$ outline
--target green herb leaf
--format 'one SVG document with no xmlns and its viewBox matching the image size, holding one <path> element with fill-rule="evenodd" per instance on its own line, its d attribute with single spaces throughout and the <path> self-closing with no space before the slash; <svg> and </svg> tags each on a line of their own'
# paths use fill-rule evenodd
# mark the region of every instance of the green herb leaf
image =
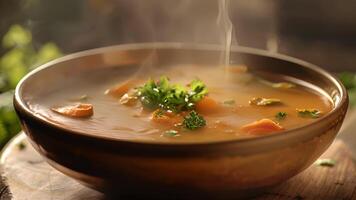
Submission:
<svg viewBox="0 0 356 200">
<path fill-rule="evenodd" d="M 184 119 L 183 124 L 184 127 L 190 130 L 195 130 L 199 128 L 204 127 L 206 124 L 206 122 L 204 118 L 196 112 L 195 111 L 191 111 Z"/>
<path fill-rule="evenodd" d="M 193 102 L 197 102 L 201 100 L 206 94 L 207 96 L 208 91 L 205 85 L 201 80 L 195 79 L 189 84 L 190 86 L 191 91 L 189 93 L 189 99 Z"/>
<path fill-rule="evenodd" d="M 227 105 L 231 106 L 235 104 L 235 100 L 231 99 L 232 100 L 227 100 L 223 101 L 224 106 L 225 105 Z"/>
<path fill-rule="evenodd" d="M 180 85 L 176 84 L 171 84 L 166 76 L 162 76 L 157 83 L 151 79 L 146 83 L 142 86 L 137 88 L 137 95 L 140 101 L 144 107 L 151 109 L 161 109 L 173 111 L 177 113 L 183 111 L 192 110 L 196 102 L 202 99 L 208 92 L 205 85 L 202 81 L 198 80 L 193 80 L 190 84 L 190 90 Z"/>
<path fill-rule="evenodd" d="M 278 112 L 275 116 L 275 118 L 279 121 L 283 120 L 287 117 L 287 113 L 285 112 Z"/>
<path fill-rule="evenodd" d="M 162 94 L 162 91 L 158 87 L 154 81 L 155 80 L 150 79 L 142 86 L 136 89 L 138 90 L 137 95 L 141 98 L 139 99 L 143 106 L 153 109 L 157 109 L 159 107 L 159 103 L 161 102 L 164 97 L 165 94 Z"/>
<path fill-rule="evenodd" d="M 169 130 L 165 131 L 166 132 L 162 135 L 164 136 L 169 137 L 175 137 L 179 136 L 178 131 L 174 130 Z"/>
<path fill-rule="evenodd" d="M 296 109 L 298 113 L 298 114 L 300 117 L 309 118 L 319 118 L 321 115 L 322 114 L 321 111 L 320 111 L 316 109 Z"/>
<path fill-rule="evenodd" d="M 314 163 L 319 166 L 331 167 L 335 166 L 336 162 L 335 160 L 326 158 L 327 159 L 319 159 Z"/>
<path fill-rule="evenodd" d="M 249 102 L 250 105 L 264 106 L 271 105 L 280 104 L 281 102 L 281 100 L 280 99 L 276 99 L 272 98 L 274 99 L 263 98 L 257 97 L 259 98 L 254 98 L 251 100 Z"/>
<path fill-rule="evenodd" d="M 20 142 L 18 145 L 19 150 L 24 150 L 26 148 L 26 144 L 24 142 Z"/>
</svg>

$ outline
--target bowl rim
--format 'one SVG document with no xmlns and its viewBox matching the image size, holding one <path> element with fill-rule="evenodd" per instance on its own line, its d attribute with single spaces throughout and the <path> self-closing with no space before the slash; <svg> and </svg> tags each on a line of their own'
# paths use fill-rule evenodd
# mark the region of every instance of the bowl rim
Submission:
<svg viewBox="0 0 356 200">
<path fill-rule="evenodd" d="M 26 104 L 21 94 L 23 86 L 30 77 L 44 69 L 52 67 L 59 63 L 73 59 L 112 51 L 127 50 L 158 49 L 181 49 L 183 48 L 191 50 L 222 50 L 221 46 L 213 44 L 189 43 L 165 42 L 151 42 L 147 43 L 136 43 L 122 44 L 91 49 L 77 52 L 55 59 L 38 67 L 27 74 L 20 80 L 15 90 L 13 103 L 16 110 L 28 117 L 53 128 L 60 130 L 64 133 L 91 139 L 125 144 L 142 145 L 169 147 L 183 146 L 188 147 L 234 144 L 242 144 L 256 142 L 266 142 L 276 140 L 282 140 L 287 138 L 303 129 L 311 128 L 321 122 L 333 117 L 338 114 L 345 104 L 348 104 L 349 99 L 346 89 L 339 79 L 325 70 L 315 65 L 297 58 L 281 54 L 260 49 L 238 46 L 232 46 L 231 51 L 272 58 L 289 62 L 316 72 L 326 78 L 334 84 L 340 93 L 340 98 L 337 103 L 333 102 L 335 106 L 331 111 L 314 121 L 306 125 L 287 130 L 282 131 L 277 134 L 271 134 L 257 137 L 245 138 L 239 138 L 231 140 L 200 142 L 193 142 L 175 143 L 148 141 L 138 141 L 121 139 L 112 137 L 108 137 L 104 135 L 95 135 L 73 130 L 62 126 L 51 121 L 40 115 L 36 115 Z"/>
</svg>

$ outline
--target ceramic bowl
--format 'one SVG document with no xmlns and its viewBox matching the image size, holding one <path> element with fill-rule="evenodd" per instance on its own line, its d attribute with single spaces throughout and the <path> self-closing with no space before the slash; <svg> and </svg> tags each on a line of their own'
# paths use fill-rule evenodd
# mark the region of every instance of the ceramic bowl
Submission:
<svg viewBox="0 0 356 200">
<path fill-rule="evenodd" d="M 231 62 L 237 64 L 244 64 L 254 73 L 262 75 L 266 72 L 288 76 L 308 82 L 322 89 L 332 100 L 335 106 L 333 110 L 310 124 L 294 129 L 271 135 L 255 138 L 194 144 L 167 144 L 148 142 L 123 141 L 114 137 L 108 137 L 78 132 L 54 123 L 31 110 L 26 102 L 29 96 L 35 96 L 39 90 L 49 90 L 53 87 L 57 86 L 64 80 L 74 78 L 76 73 L 68 73 L 68 71 L 84 72 L 103 67 L 117 67 L 140 64 L 149 61 L 152 65 L 163 66 L 182 64 L 218 64 L 221 59 L 221 51 L 217 46 L 168 43 L 150 43 L 148 44 L 133 44 L 108 47 L 76 53 L 48 63 L 36 69 L 23 78 L 16 89 L 14 100 L 15 108 L 21 120 L 22 126 L 30 141 L 37 151 L 56 169 L 88 186 L 101 191 L 114 191 L 122 195 L 147 196 L 181 195 L 215 197 L 236 197 L 249 191 L 253 191 L 281 183 L 301 172 L 313 163 L 329 146 L 333 141 L 339 130 L 348 108 L 348 99 L 346 90 L 334 76 L 320 68 L 298 59 L 254 49 L 242 48 L 233 49 L 231 53 Z"/>
</svg>

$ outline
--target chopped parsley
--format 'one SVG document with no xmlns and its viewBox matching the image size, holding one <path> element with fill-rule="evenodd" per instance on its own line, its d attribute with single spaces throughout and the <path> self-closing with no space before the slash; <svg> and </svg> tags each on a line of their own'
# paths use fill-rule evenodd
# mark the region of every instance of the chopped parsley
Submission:
<svg viewBox="0 0 356 200">
<path fill-rule="evenodd" d="M 250 105 L 263 106 L 271 105 L 280 104 L 281 102 L 281 100 L 280 99 L 276 99 L 272 98 L 271 99 L 258 97 L 256 98 L 254 98 L 251 100 L 249 102 Z"/>
<path fill-rule="evenodd" d="M 230 100 L 226 100 L 222 103 L 225 105 L 231 106 L 235 104 L 235 100 L 231 99 Z"/>
<path fill-rule="evenodd" d="M 206 124 L 206 122 L 204 118 L 195 111 L 191 111 L 188 115 L 184 117 L 183 124 L 184 127 L 190 130 L 195 130 L 199 128 L 204 127 Z"/>
<path fill-rule="evenodd" d="M 166 76 L 162 76 L 156 83 L 153 79 L 148 80 L 144 85 L 137 88 L 137 95 L 140 101 L 144 107 L 151 109 L 160 109 L 172 111 L 178 113 L 182 111 L 186 111 L 193 110 L 196 102 L 200 101 L 208 92 L 206 87 L 204 83 L 200 80 L 196 79 L 189 84 L 189 88 L 182 86 L 178 84 L 171 84 L 169 80 Z"/>
<path fill-rule="evenodd" d="M 343 72 L 338 75 L 338 76 L 340 80 L 343 84 L 347 90 L 353 89 L 356 88 L 356 74 L 351 72 Z"/>
<path fill-rule="evenodd" d="M 287 117 L 287 113 L 285 112 L 278 112 L 275 116 L 275 118 L 279 121 L 283 120 Z"/>
<path fill-rule="evenodd" d="M 315 163 L 316 165 L 326 167 L 331 167 L 335 166 L 336 162 L 335 160 L 326 158 L 327 159 L 318 159 Z"/>
<path fill-rule="evenodd" d="M 20 142 L 18 145 L 19 150 L 24 150 L 26 148 L 26 144 L 24 142 Z"/>
<path fill-rule="evenodd" d="M 162 135 L 164 136 L 169 137 L 175 137 L 179 136 L 178 131 L 174 130 L 169 130 L 165 131 L 166 132 Z"/>
<path fill-rule="evenodd" d="M 319 118 L 321 115 L 322 114 L 321 111 L 320 111 L 316 109 L 296 109 L 298 113 L 299 116 L 305 118 Z"/>
</svg>

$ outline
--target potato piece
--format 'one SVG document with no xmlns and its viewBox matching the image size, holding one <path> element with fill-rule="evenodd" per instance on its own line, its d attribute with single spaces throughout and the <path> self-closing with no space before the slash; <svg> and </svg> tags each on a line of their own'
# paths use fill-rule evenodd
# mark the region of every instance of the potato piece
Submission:
<svg viewBox="0 0 356 200">
<path fill-rule="evenodd" d="M 264 134 L 279 131 L 283 130 L 284 128 L 277 123 L 269 119 L 261 119 L 263 120 L 256 121 L 252 123 L 245 125 L 241 127 L 241 130 L 250 134 L 255 134 L 259 135 L 260 134 Z"/>
<path fill-rule="evenodd" d="M 250 105 L 263 106 L 274 105 L 278 104 L 282 104 L 282 101 L 280 99 L 272 98 L 266 98 L 256 97 L 258 98 L 254 97 L 256 98 L 251 99 L 249 102 Z"/>
<path fill-rule="evenodd" d="M 137 80 L 129 80 L 125 82 L 105 91 L 105 94 L 107 94 L 111 95 L 115 97 L 121 97 L 126 94 L 129 90 L 133 88 L 138 82 Z"/>
<path fill-rule="evenodd" d="M 221 108 L 219 104 L 213 99 L 207 96 L 204 97 L 204 98 L 197 102 L 195 106 L 198 113 L 205 114 L 210 114 L 214 113 L 219 112 Z"/>
<path fill-rule="evenodd" d="M 92 104 L 86 104 L 80 103 L 78 104 L 65 106 L 61 107 L 53 108 L 51 110 L 57 113 L 70 117 L 82 118 L 89 117 L 93 115 L 93 108 Z"/>
<path fill-rule="evenodd" d="M 123 105 L 130 106 L 134 106 L 137 102 L 138 98 L 134 95 L 129 93 L 124 94 L 121 98 L 120 97 L 119 103 Z"/>
</svg>

